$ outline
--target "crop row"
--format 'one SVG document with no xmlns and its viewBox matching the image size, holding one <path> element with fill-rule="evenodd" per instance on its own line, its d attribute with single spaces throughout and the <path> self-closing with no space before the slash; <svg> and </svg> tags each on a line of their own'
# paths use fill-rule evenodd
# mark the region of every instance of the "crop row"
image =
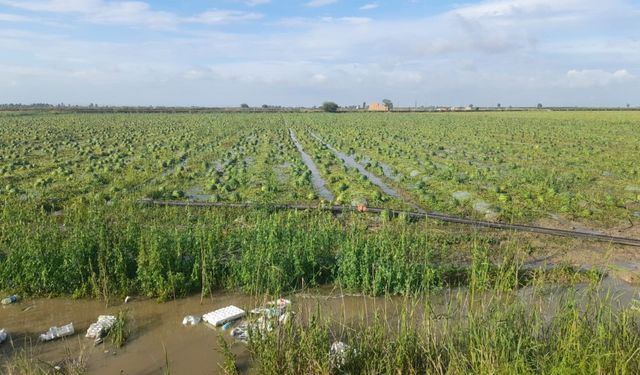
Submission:
<svg viewBox="0 0 640 375">
<path fill-rule="evenodd" d="M 107 201 L 128 198 L 180 199 L 271 203 L 317 202 L 319 197 L 304 163 L 289 134 L 291 128 L 315 164 L 337 204 L 365 200 L 371 205 L 396 208 L 423 209 L 510 222 L 531 222 L 553 215 L 612 227 L 640 217 L 640 136 L 637 113 L 571 113 L 413 114 L 193 114 L 0 114 L 0 197 L 62 201 L 95 195 Z M 352 158 L 399 194 L 388 194 L 346 161 Z"/>
</svg>

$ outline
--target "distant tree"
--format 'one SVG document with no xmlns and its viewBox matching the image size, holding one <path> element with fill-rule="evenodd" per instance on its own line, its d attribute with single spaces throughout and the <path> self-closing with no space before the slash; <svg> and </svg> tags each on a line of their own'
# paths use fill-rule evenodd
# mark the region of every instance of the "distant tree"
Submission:
<svg viewBox="0 0 640 375">
<path fill-rule="evenodd" d="M 261 107 L 264 109 L 268 108 L 270 107 L 266 104 L 263 104 Z"/>
<path fill-rule="evenodd" d="M 321 110 L 325 112 L 337 112 L 337 111 L 339 107 L 336 103 L 332 102 L 324 102 L 321 107 Z"/>
<path fill-rule="evenodd" d="M 537 109 L 542 109 L 543 107 L 542 103 L 538 103 L 537 105 Z"/>
<path fill-rule="evenodd" d="M 249 105 L 245 103 L 243 103 L 239 106 L 244 109 L 248 109 L 249 107 Z"/>
<path fill-rule="evenodd" d="M 628 102 L 626 105 L 627 108 L 630 108 L 630 104 Z"/>
<path fill-rule="evenodd" d="M 501 109 L 499 108 L 501 108 L 501 103 L 497 103 L 497 108 Z"/>
<path fill-rule="evenodd" d="M 387 99 L 383 99 L 383 101 L 382 101 L 385 106 L 390 110 L 394 109 L 393 108 L 393 104 L 391 100 Z"/>
</svg>

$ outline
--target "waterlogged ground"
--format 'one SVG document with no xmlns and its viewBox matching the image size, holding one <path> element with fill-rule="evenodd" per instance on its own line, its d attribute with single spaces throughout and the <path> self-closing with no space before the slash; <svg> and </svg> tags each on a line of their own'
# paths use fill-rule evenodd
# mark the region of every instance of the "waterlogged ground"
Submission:
<svg viewBox="0 0 640 375">
<path fill-rule="evenodd" d="M 0 262 L 21 250 L 5 270 L 26 270 L 28 285 L 39 276 L 39 295 L 50 293 L 53 278 L 63 286 L 70 280 L 59 280 L 42 265 L 31 273 L 29 266 L 47 256 L 65 260 L 69 250 L 109 248 L 128 241 L 84 242 L 86 236 L 101 237 L 110 231 L 73 230 L 73 221 L 66 217 L 65 203 L 96 201 L 115 203 L 139 198 L 268 203 L 316 203 L 321 199 L 341 204 L 365 198 L 371 206 L 444 212 L 461 216 L 514 223 L 533 223 L 543 226 L 640 239 L 640 187 L 638 113 L 535 113 L 420 115 L 380 114 L 315 115 L 97 115 L 0 115 L 0 201 L 11 207 L 36 200 L 59 221 L 48 230 L 17 230 L 4 238 L 26 238 L 0 249 Z M 191 297 L 159 304 L 154 300 L 135 299 L 128 304 L 90 300 L 54 299 L 27 299 L 15 305 L 0 307 L 0 327 L 9 330 L 12 341 L 0 346 L 0 368 L 11 360 L 14 352 L 27 349 L 31 356 L 51 364 L 82 354 L 90 374 L 161 374 L 169 368 L 173 374 L 219 374 L 221 358 L 216 341 L 220 333 L 228 340 L 242 373 L 251 373 L 251 361 L 246 345 L 232 341 L 228 331 L 216 331 L 205 326 L 183 327 L 181 321 L 186 314 L 202 314 L 231 304 L 250 309 L 263 303 L 262 298 L 238 294 L 216 294 L 207 298 Z M 634 248 L 570 239 L 555 239 L 522 233 L 513 239 L 495 239 L 486 251 L 500 264 L 502 247 L 512 246 L 525 254 L 525 269 L 562 267 L 608 275 L 599 294 L 609 296 L 616 307 L 635 305 L 640 297 L 640 253 Z M 467 289 L 441 291 L 420 299 L 350 296 L 336 290 L 324 289 L 291 296 L 294 311 L 303 322 L 315 313 L 332 320 L 332 337 L 340 341 L 346 328 L 382 316 L 393 333 L 403 310 L 410 309 L 416 325 L 429 316 L 444 324 L 471 306 Z M 132 334 L 124 349 L 115 349 L 108 343 L 95 347 L 83 334 L 99 314 L 114 314 L 123 309 L 129 310 Z M 543 287 L 525 287 L 510 295 L 549 316 L 570 291 L 576 290 L 584 302 L 589 285 L 563 286 L 547 284 Z M 145 236 L 131 235 L 133 245 L 139 240 L 174 239 L 176 244 L 204 239 L 182 233 L 184 214 L 176 221 L 169 209 L 144 218 L 144 210 L 136 222 L 155 223 L 159 232 L 140 231 Z M 470 256 L 461 255 L 466 241 L 456 242 L 462 230 L 425 225 L 424 234 L 440 234 L 433 246 L 441 251 L 445 263 L 468 265 Z M 219 232 L 211 248 L 228 234 L 261 250 L 290 239 L 303 243 L 295 234 L 309 229 L 298 221 L 284 221 L 302 229 L 271 238 L 277 230 L 264 224 L 258 241 L 228 228 Z M 36 338 L 51 326 L 75 323 L 76 336 L 50 343 L 38 343 Z M 171 243 L 158 252 L 166 261 L 176 246 Z M 368 223 L 367 231 L 379 234 L 381 223 Z M 473 298 L 476 302 L 496 297 L 494 291 Z M 12 219 L 33 209 L 15 209 Z M 244 217 L 232 218 L 240 226 L 248 225 Z M 123 220 L 118 217 L 103 228 L 111 228 Z M 326 255 L 319 246 L 312 255 Z M 227 239 L 227 251 L 237 244 Z M 179 255 L 174 262 L 192 259 Z M 385 255 L 391 244 L 375 256 Z M 167 214 L 167 223 L 156 218 Z M 158 269 L 157 274 L 166 275 L 168 270 Z M 75 254 L 90 258 L 98 254 Z M 204 234 L 212 229 L 202 224 Z M 294 263 L 284 259 L 279 266 Z M 50 249 L 45 257 L 39 251 Z"/>
<path fill-rule="evenodd" d="M 572 220 L 607 228 L 640 219 L 640 171 L 637 161 L 639 138 L 639 112 L 538 112 L 506 113 L 402 114 L 193 114 L 27 114 L 5 113 L 0 115 L 0 199 L 50 199 L 62 202 L 76 198 L 98 196 L 106 199 L 141 198 L 292 203 L 316 203 L 321 199 L 347 203 L 363 197 L 373 206 L 404 208 L 409 204 L 425 210 L 508 222 L 529 223 L 557 214 Z"/>
<path fill-rule="evenodd" d="M 12 352 L 26 347 L 37 359 L 54 364 L 66 358 L 84 356 L 89 374 L 163 374 L 167 361 L 172 374 L 202 374 L 221 373 L 219 364 L 224 360 L 217 349 L 217 336 L 222 335 L 230 344 L 241 372 L 252 373 L 250 356 L 245 345 L 232 339 L 228 330 L 213 329 L 203 324 L 193 327 L 182 326 L 181 321 L 185 315 L 194 314 L 199 315 L 231 304 L 247 309 L 260 305 L 264 299 L 240 294 L 215 294 L 202 300 L 197 296 L 161 303 L 151 300 L 135 299 L 126 305 L 121 302 L 106 308 L 104 302 L 95 300 L 41 299 L 26 300 L 0 309 L 1 323 L 11 334 L 11 341 L 0 347 L 0 366 L 11 360 Z M 471 306 L 479 306 L 493 295 L 480 296 L 475 305 L 470 303 L 471 296 L 465 288 L 442 291 L 425 298 L 409 299 L 398 297 L 369 297 L 341 294 L 338 290 L 324 289 L 290 296 L 297 318 L 306 321 L 312 316 L 318 314 L 335 322 L 331 337 L 340 341 L 346 327 L 371 322 L 376 315 L 383 318 L 390 333 L 395 330 L 403 311 L 410 311 L 416 326 L 429 316 L 444 324 L 449 318 L 461 315 Z M 100 314 L 114 314 L 122 309 L 128 309 L 130 318 L 131 337 L 123 349 L 115 349 L 108 341 L 98 346 L 93 345 L 92 340 L 83 338 L 87 328 Z M 531 307 L 551 311 L 559 305 L 569 290 L 577 291 L 578 301 L 585 300 L 589 285 L 581 284 L 574 287 L 551 286 L 540 289 L 529 287 L 521 289 L 508 297 L 534 302 Z M 636 287 L 609 277 L 603 281 L 599 295 L 610 295 L 610 303 L 617 308 L 624 308 L 636 303 L 639 298 L 640 287 Z M 60 325 L 74 322 L 76 335 L 53 342 L 37 343 L 37 336 L 53 325 Z"/>
</svg>

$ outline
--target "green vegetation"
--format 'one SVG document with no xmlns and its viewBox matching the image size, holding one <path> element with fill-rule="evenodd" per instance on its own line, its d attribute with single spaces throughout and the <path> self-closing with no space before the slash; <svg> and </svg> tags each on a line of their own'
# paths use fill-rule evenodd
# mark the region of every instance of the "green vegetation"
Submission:
<svg viewBox="0 0 640 375">
<path fill-rule="evenodd" d="M 57 374 L 74 375 L 83 375 L 87 373 L 87 366 L 85 354 L 82 350 L 78 355 L 72 355 L 67 349 L 67 358 L 60 362 L 55 364 L 48 363 L 38 359 L 34 356 L 35 351 L 34 347 L 22 348 L 11 354 L 11 359 L 4 364 L 0 369 L 0 373 L 8 375 L 53 375 Z"/>
<path fill-rule="evenodd" d="M 232 353 L 228 344 L 223 337 L 219 335 L 217 340 L 219 349 L 224 358 L 224 363 L 220 365 L 224 375 L 239 375 L 239 371 L 236 362 L 236 356 Z"/>
<path fill-rule="evenodd" d="M 487 113 L 405 114 L 348 113 L 338 116 L 327 114 L 0 114 L 0 199 L 38 199 L 54 210 L 60 202 L 85 197 L 113 200 L 148 197 L 159 199 L 300 203 L 318 200 L 307 171 L 289 136 L 287 128 L 292 128 L 319 168 L 322 176 L 338 200 L 345 203 L 364 194 L 371 205 L 404 209 L 405 202 L 388 197 L 353 169 L 348 168 L 316 139 L 311 136 L 311 132 L 340 151 L 353 156 L 372 173 L 383 178 L 407 199 L 429 210 L 510 222 L 530 222 L 553 215 L 598 226 L 617 226 L 636 218 L 640 209 L 640 170 L 636 159 L 640 149 L 640 136 L 637 127 L 640 116 L 637 112 L 534 112 L 524 113 L 505 112 Z"/>
<path fill-rule="evenodd" d="M 128 310 L 120 310 L 117 315 L 115 323 L 109 332 L 109 336 L 113 345 L 117 348 L 122 348 L 125 344 L 130 334 L 129 327 L 128 328 L 129 323 Z"/>
<path fill-rule="evenodd" d="M 375 216 L 348 215 L 337 218 L 326 212 L 272 212 L 265 210 L 174 208 L 146 208 L 133 202 L 116 202 L 109 204 L 92 201 L 63 206 L 63 216 L 48 215 L 37 206 L 24 203 L 8 205 L 3 208 L 0 224 L 1 241 L 0 282 L 4 289 L 26 296 L 72 295 L 76 297 L 103 297 L 139 294 L 165 300 L 197 292 L 207 293 L 222 289 L 239 289 L 251 293 L 287 291 L 339 282 L 349 289 L 370 294 L 410 294 L 451 285 L 465 284 L 469 270 L 462 264 L 471 262 L 480 253 L 506 264 L 523 255 L 512 245 L 501 244 L 498 235 L 483 235 L 471 230 L 450 234 L 442 224 L 427 222 L 407 223 L 400 218 L 391 220 Z"/>
<path fill-rule="evenodd" d="M 336 103 L 332 102 L 324 102 L 321 107 L 321 110 L 325 112 L 337 112 L 337 111 L 339 107 Z"/>
<path fill-rule="evenodd" d="M 611 301 L 599 297 L 595 290 L 589 291 L 587 307 L 581 306 L 575 294 L 565 294 L 556 306 L 548 306 L 547 297 L 541 293 L 535 295 L 531 301 L 494 290 L 488 297 L 473 299 L 461 294 L 440 314 L 426 300 L 423 312 L 409 301 L 399 318 L 382 315 L 371 321 L 337 322 L 318 316 L 312 317 L 310 321 L 292 320 L 270 332 L 262 331 L 252 337 L 249 346 L 256 367 L 261 374 L 487 374 L 637 374 L 640 370 L 640 313 L 631 309 L 615 311 L 610 308 Z M 331 356 L 329 349 L 336 339 L 348 345 L 341 356 Z M 390 326 L 389 321 L 399 321 Z"/>
<path fill-rule="evenodd" d="M 430 373 L 445 374 L 590 373 L 638 374 L 640 329 L 638 310 L 615 310 L 596 294 L 582 301 L 569 294 L 551 309 L 543 302 L 545 284 L 596 284 L 603 276 L 599 271 L 577 272 L 570 264 L 536 270 L 522 266 L 534 251 L 547 244 L 560 248 L 573 240 L 551 239 L 541 245 L 538 238 L 425 221 L 410 222 L 407 215 L 332 214 L 325 211 L 273 211 L 270 203 L 343 204 L 362 202 L 388 209 L 422 209 L 503 222 L 530 223 L 550 218 L 597 228 L 621 227 L 640 218 L 640 137 L 638 112 L 582 112 L 560 113 L 536 111 L 525 113 L 378 114 L 374 113 L 254 114 L 67 114 L 0 113 L 0 291 L 21 296 L 62 296 L 104 298 L 140 295 L 164 301 L 196 293 L 204 295 L 221 290 L 273 295 L 331 284 L 348 292 L 406 298 L 407 307 L 397 325 L 384 324 L 392 317 L 380 316 L 374 321 L 334 322 L 321 317 L 292 319 L 271 332 L 253 336 L 248 346 L 259 374 L 317 374 Z M 189 201 L 244 202 L 263 204 L 264 208 L 248 209 L 143 206 L 137 202 L 143 198 Z M 462 285 L 470 292 L 456 307 L 443 312 L 428 305 L 416 310 L 415 302 Z M 312 174 L 291 140 L 291 128 L 336 200 L 321 203 Z M 398 192 L 398 198 L 389 195 L 355 169 L 345 166 L 345 153 Z M 2 370 L 9 373 L 44 373 L 26 352 Z M 114 345 L 120 347 L 127 339 L 127 313 L 122 311 L 111 334 Z M 330 344 L 338 339 L 350 345 L 345 358 L 337 362 L 329 353 Z M 233 353 L 220 341 L 226 373 L 236 373 Z M 517 297 L 525 285 L 535 290 L 534 301 Z"/>
</svg>

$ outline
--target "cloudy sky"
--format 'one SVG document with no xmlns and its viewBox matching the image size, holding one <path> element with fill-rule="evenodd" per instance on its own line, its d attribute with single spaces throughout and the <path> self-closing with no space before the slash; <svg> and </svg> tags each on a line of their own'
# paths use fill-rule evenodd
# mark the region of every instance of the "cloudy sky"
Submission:
<svg viewBox="0 0 640 375">
<path fill-rule="evenodd" d="M 236 0 L 126 1 L 104 0 L 0 0 L 0 102 L 132 105 L 274 105 L 317 105 L 328 99 L 345 106 L 389 98 L 398 105 L 536 105 L 640 105 L 640 0 L 493 0 L 469 2 L 452 2 L 440 0 Z"/>
</svg>

